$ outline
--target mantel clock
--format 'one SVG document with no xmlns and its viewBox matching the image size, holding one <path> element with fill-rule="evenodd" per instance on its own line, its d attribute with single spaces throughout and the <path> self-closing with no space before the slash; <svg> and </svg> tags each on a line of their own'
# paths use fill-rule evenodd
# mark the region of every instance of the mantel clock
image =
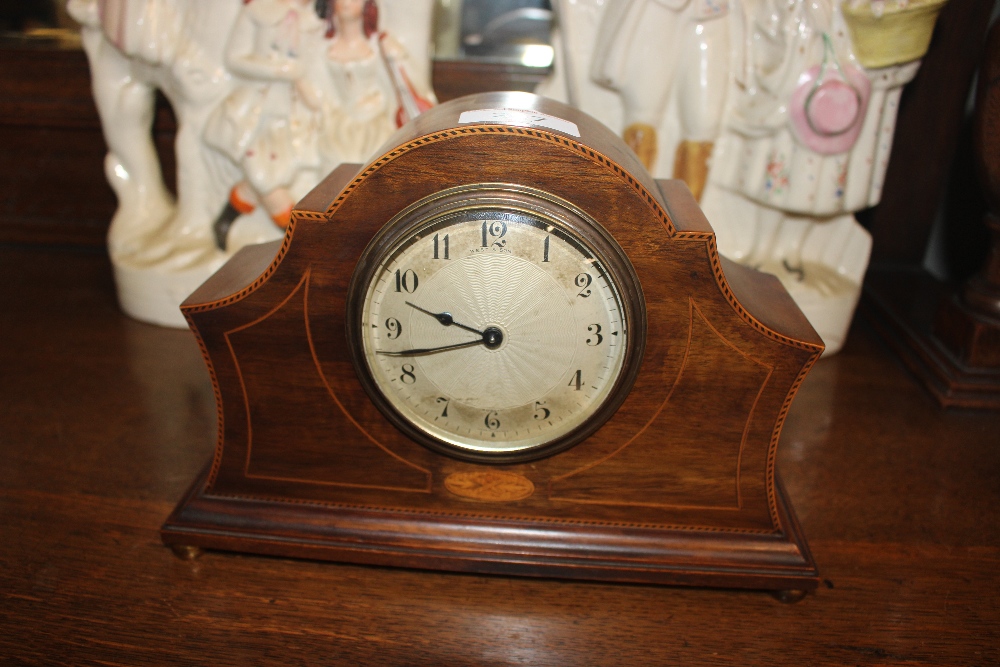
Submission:
<svg viewBox="0 0 1000 667">
<path fill-rule="evenodd" d="M 814 589 L 818 574 L 775 470 L 776 449 L 787 410 L 806 373 L 822 352 L 822 343 L 776 279 L 728 262 L 717 253 L 714 234 L 683 183 L 653 180 L 614 133 L 573 108 L 524 93 L 490 93 L 442 104 L 402 128 L 379 157 L 367 165 L 342 165 L 299 203 L 283 241 L 243 249 L 181 306 L 204 352 L 216 390 L 219 419 L 216 455 L 163 527 L 163 540 L 178 549 L 208 548 L 396 566 L 535 576 L 788 590 Z"/>
</svg>

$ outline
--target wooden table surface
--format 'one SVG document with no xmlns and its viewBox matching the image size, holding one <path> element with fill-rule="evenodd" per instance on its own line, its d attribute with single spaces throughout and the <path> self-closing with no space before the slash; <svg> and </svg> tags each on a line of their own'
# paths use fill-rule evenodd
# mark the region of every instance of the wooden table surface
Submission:
<svg viewBox="0 0 1000 667">
<path fill-rule="evenodd" d="M 778 464 L 824 580 L 819 590 L 798 604 L 780 604 L 766 593 L 567 582 L 409 571 L 214 553 L 190 562 L 178 560 L 159 541 L 158 528 L 213 451 L 215 416 L 210 381 L 191 334 L 132 322 L 117 311 L 108 257 L 98 252 L 0 247 L 0 585 L 0 664 L 145 665 L 369 664 L 382 665 L 557 665 L 712 664 L 988 665 L 1000 662 L 1000 414 L 939 410 L 864 324 L 856 324 L 842 354 L 819 363 L 797 397 L 783 435 Z"/>
</svg>

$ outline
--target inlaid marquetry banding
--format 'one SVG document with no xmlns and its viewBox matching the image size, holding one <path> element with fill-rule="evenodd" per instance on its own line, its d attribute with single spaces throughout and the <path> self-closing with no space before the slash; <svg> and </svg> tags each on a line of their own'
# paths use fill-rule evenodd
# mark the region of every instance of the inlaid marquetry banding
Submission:
<svg viewBox="0 0 1000 667">
<path fill-rule="evenodd" d="M 255 291 L 274 273 L 289 249 L 298 221 L 327 222 L 352 192 L 370 176 L 395 159 L 419 147 L 464 135 L 489 133 L 512 134 L 559 145 L 607 168 L 639 195 L 666 230 L 669 237 L 676 240 L 705 242 L 716 282 L 727 301 L 741 318 L 758 332 L 785 345 L 816 353 L 800 373 L 786 398 L 778 418 L 768 453 L 766 475 L 768 482 L 768 503 L 774 530 L 743 530 L 735 532 L 769 533 L 781 530 L 774 481 L 777 441 L 792 401 L 802 381 L 820 354 L 822 348 L 777 333 L 752 316 L 737 300 L 725 277 L 714 234 L 706 232 L 678 232 L 666 212 L 653 195 L 623 167 L 609 157 L 578 142 L 544 131 L 519 127 L 491 124 L 450 129 L 423 136 L 393 150 L 371 163 L 341 192 L 324 213 L 295 210 L 276 258 L 259 277 L 239 292 L 217 301 L 185 307 L 185 313 L 192 313 L 224 307 L 241 300 Z M 217 450 L 210 479 L 213 479 L 219 464 L 221 445 Z M 654 526 L 666 529 L 698 529 L 688 527 L 668 526 Z M 653 527 L 637 524 L 600 524 L 639 527 Z M 391 508 L 376 508 L 380 510 L 396 511 Z M 203 354 L 208 361 L 207 351 L 203 348 Z M 219 439 L 224 436 L 220 426 Z M 213 384 L 217 386 L 212 372 Z"/>
<path fill-rule="evenodd" d="M 471 519 L 509 523 L 523 522 L 556 526 L 590 526 L 595 527 L 643 530 L 692 532 L 749 535 L 775 535 L 775 530 L 749 528 L 632 522 L 559 518 L 530 515 L 495 514 L 476 512 L 462 512 L 351 503 L 327 502 L 294 498 L 244 494 L 212 493 L 211 497 L 250 502 L 263 502 L 356 511 L 369 511 L 379 513 L 390 513 L 409 516 L 417 515 L 436 516 L 455 519 Z"/>
<path fill-rule="evenodd" d="M 221 308 L 241 300 L 255 291 L 266 282 L 277 269 L 290 247 L 294 229 L 295 217 L 294 214 L 287 229 L 280 248 L 271 264 L 249 285 L 240 291 L 222 299 L 201 304 L 181 305 L 182 313 L 197 313 Z"/>
<path fill-rule="evenodd" d="M 516 473 L 490 470 L 454 473 L 445 478 L 444 483 L 445 488 L 454 495 L 467 499 L 486 502 L 508 502 L 520 500 L 531 496 L 535 490 L 535 486 L 528 478 Z"/>
<path fill-rule="evenodd" d="M 593 150 L 578 142 L 543 131 L 518 127 L 491 124 L 449 130 L 426 135 L 400 147 L 373 162 L 356 177 L 329 206 L 326 212 L 326 219 L 330 219 L 350 193 L 371 175 L 396 158 L 420 146 L 467 134 L 488 133 L 514 134 L 557 144 L 570 149 L 588 159 L 609 169 L 621 180 L 629 185 L 643 200 L 666 229 L 669 237 L 679 240 L 704 241 L 709 245 L 708 255 L 711 259 L 713 272 L 720 289 L 739 316 L 761 333 L 784 344 L 801 349 L 822 352 L 817 347 L 779 334 L 757 320 L 740 305 L 726 280 L 717 249 L 714 234 L 706 232 L 678 232 L 667 214 L 653 195 L 638 181 L 616 162 L 602 153 Z"/>
<path fill-rule="evenodd" d="M 259 278 L 238 293 L 217 301 L 184 307 L 187 312 L 199 312 L 225 306 L 245 298 L 263 284 L 279 265 L 291 242 L 298 219 L 320 222 L 328 221 L 352 191 L 374 173 L 396 158 L 421 146 L 468 134 L 483 133 L 513 134 L 561 145 L 610 170 L 621 180 L 627 183 L 645 202 L 650 210 L 665 227 L 669 237 L 679 240 L 703 241 L 708 244 L 713 273 L 724 296 L 741 318 L 761 333 L 786 345 L 819 353 L 821 348 L 779 334 L 756 319 L 740 305 L 728 284 L 721 265 L 714 235 L 706 232 L 678 232 L 669 217 L 652 194 L 614 160 L 582 144 L 548 132 L 518 127 L 492 124 L 451 129 L 426 135 L 397 148 L 371 163 L 351 182 L 331 204 L 323 215 L 314 212 L 295 210 L 282 245 L 274 261 Z"/>
<path fill-rule="evenodd" d="M 198 329 L 188 313 L 184 310 L 183 314 L 194 337 L 208 369 L 215 399 L 217 418 L 217 432 L 216 445 L 208 479 L 207 490 L 210 490 L 221 463 L 224 442 L 225 424 L 221 388 L 206 345 Z"/>
</svg>

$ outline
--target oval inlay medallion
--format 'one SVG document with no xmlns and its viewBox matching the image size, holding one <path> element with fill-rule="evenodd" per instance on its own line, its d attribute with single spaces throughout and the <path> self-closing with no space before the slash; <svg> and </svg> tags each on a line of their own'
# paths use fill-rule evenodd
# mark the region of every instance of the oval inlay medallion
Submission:
<svg viewBox="0 0 1000 667">
<path fill-rule="evenodd" d="M 515 473 L 500 471 L 481 471 L 477 472 L 460 472 L 449 475 L 444 482 L 446 488 L 452 493 L 461 497 L 483 501 L 511 501 L 523 499 L 531 495 L 534 491 L 534 485 L 528 478 Z"/>
</svg>

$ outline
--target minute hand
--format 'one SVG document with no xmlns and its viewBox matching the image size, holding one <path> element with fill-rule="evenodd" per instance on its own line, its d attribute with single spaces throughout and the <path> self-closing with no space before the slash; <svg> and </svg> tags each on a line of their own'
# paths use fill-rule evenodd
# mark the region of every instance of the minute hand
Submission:
<svg viewBox="0 0 1000 667">
<path fill-rule="evenodd" d="M 398 357 L 419 356 L 427 355 L 449 350 L 458 349 L 483 344 L 484 339 L 477 340 L 431 348 L 421 348 L 398 351 L 377 351 L 376 353 L 381 355 Z"/>
</svg>

